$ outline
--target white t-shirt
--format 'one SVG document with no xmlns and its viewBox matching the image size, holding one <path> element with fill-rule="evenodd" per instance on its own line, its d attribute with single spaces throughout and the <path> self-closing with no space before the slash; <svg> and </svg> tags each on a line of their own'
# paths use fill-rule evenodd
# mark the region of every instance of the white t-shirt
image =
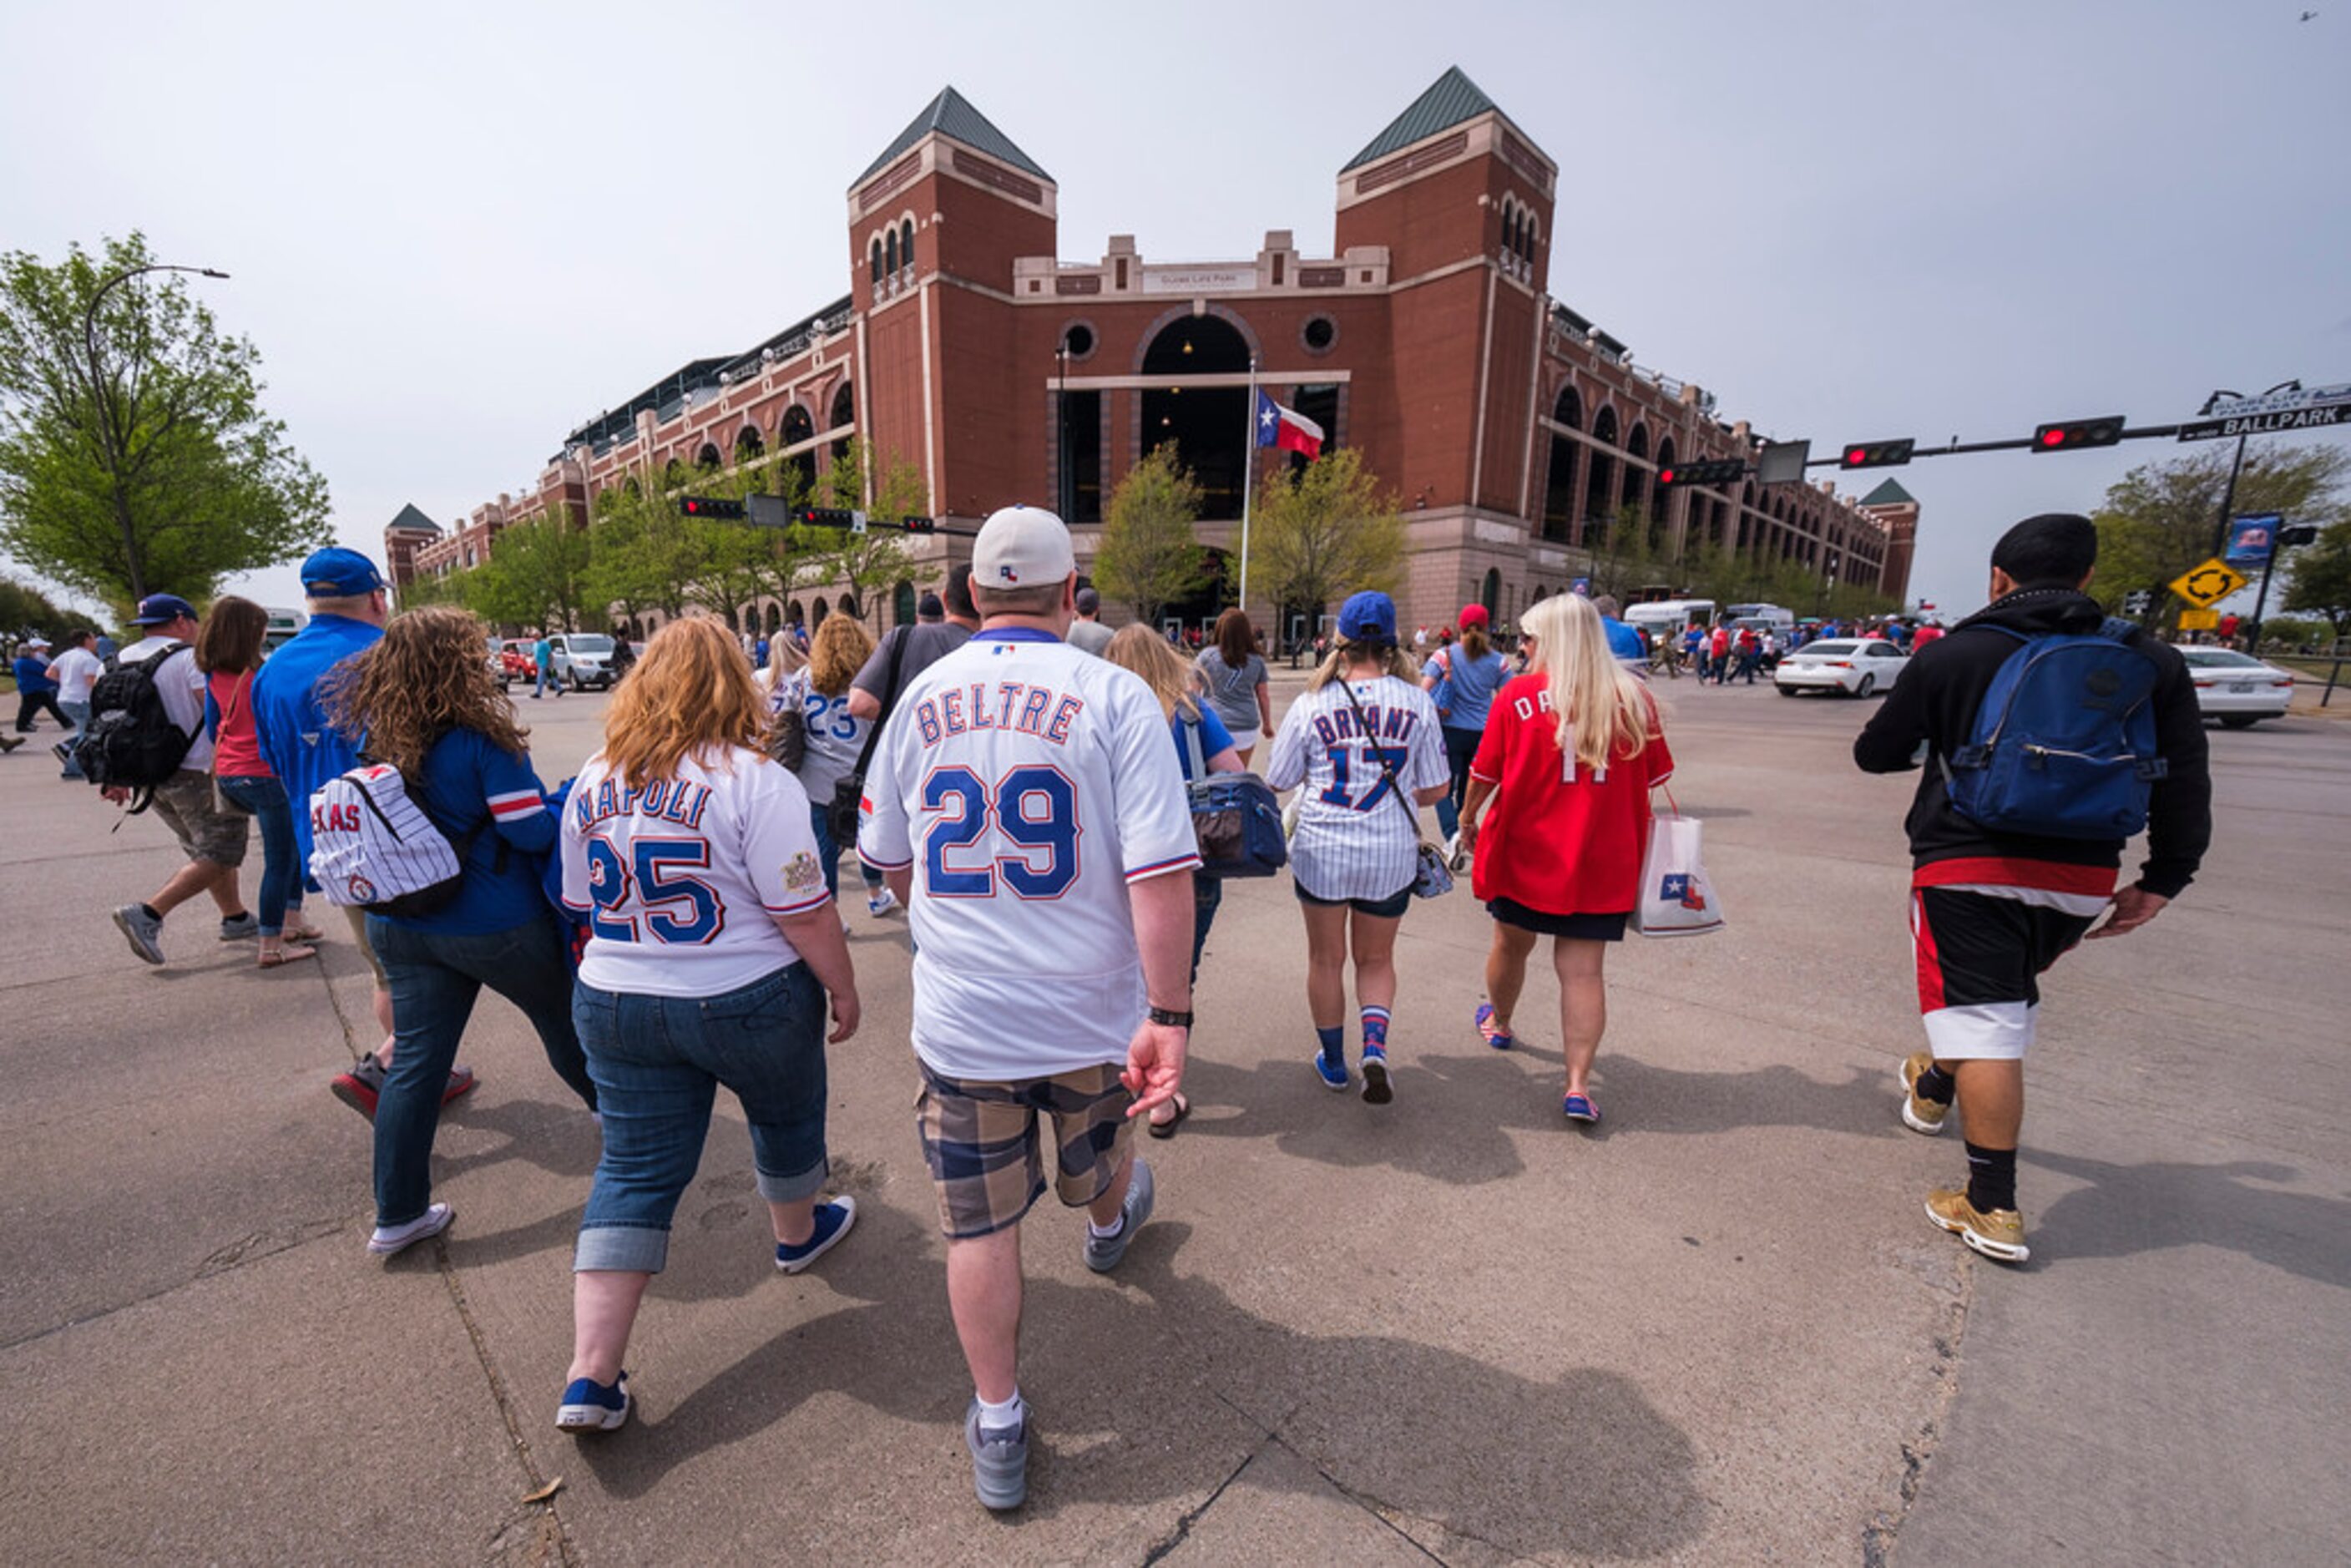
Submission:
<svg viewBox="0 0 2351 1568">
<path fill-rule="evenodd" d="M 590 938 L 580 967 L 580 980 L 601 990 L 674 997 L 707 997 L 742 988 L 799 958 L 771 917 L 811 911 L 829 902 L 804 791 L 789 772 L 760 753 L 737 747 L 716 768 L 691 757 L 680 762 L 675 781 L 624 789 L 600 750 L 579 772 L 561 813 L 562 896 L 566 906 L 589 917 Z"/>
<path fill-rule="evenodd" d="M 1406 888 L 1416 879 L 1419 811 L 1411 792 L 1448 783 L 1450 773 L 1434 701 L 1418 686 L 1391 674 L 1351 685 L 1363 718 L 1349 699 L 1349 686 L 1336 681 L 1291 703 L 1276 735 L 1264 778 L 1278 791 L 1303 785 L 1303 800 L 1290 850 L 1292 876 L 1306 892 L 1324 900 L 1385 899 Z M 1397 808 L 1381 766 L 1383 755 L 1403 790 L 1409 813 Z"/>
<path fill-rule="evenodd" d="M 180 766 L 183 769 L 208 771 L 215 746 L 204 727 L 205 678 L 189 644 L 178 643 L 183 651 L 171 655 L 170 662 L 155 672 L 155 682 L 166 716 L 178 727 L 192 733 L 193 739 Z M 117 655 L 119 664 L 136 664 L 175 643 L 173 639 L 150 635 L 121 649 Z"/>
<path fill-rule="evenodd" d="M 811 802 L 821 807 L 831 800 L 838 779 L 854 770 L 871 728 L 871 721 L 856 718 L 849 713 L 849 691 L 830 698 L 811 687 L 805 668 L 784 678 L 769 697 L 771 712 L 780 712 L 796 703 L 800 706 L 805 723 L 806 752 L 797 775 Z"/>
<path fill-rule="evenodd" d="M 1148 1006 L 1126 884 L 1197 866 L 1196 841 L 1176 755 L 1158 701 L 1136 675 L 1038 631 L 985 631 L 910 678 L 866 774 L 859 851 L 868 865 L 914 872 L 914 1047 L 922 1061 L 946 1077 L 982 1082 L 1022 1081 L 1121 1061 Z"/>
<path fill-rule="evenodd" d="M 59 683 L 58 700 L 61 704 L 81 704 L 89 701 L 95 682 L 103 670 L 102 661 L 86 647 L 74 647 L 57 656 L 50 666 L 50 674 Z"/>
</svg>

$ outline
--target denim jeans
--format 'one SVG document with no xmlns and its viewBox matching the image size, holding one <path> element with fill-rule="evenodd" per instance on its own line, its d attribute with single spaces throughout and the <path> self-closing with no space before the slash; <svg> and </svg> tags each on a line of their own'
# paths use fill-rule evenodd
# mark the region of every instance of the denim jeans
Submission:
<svg viewBox="0 0 2351 1568">
<path fill-rule="evenodd" d="M 669 1230 L 678 1201 L 698 1169 L 718 1085 L 737 1094 L 749 1124 L 760 1196 L 772 1203 L 812 1198 L 829 1176 L 825 1140 L 827 1097 L 825 994 L 805 963 L 795 963 L 736 991 L 701 998 L 607 992 L 581 983 L 572 1009 L 603 1111 L 603 1149 L 575 1247 L 575 1271 L 659 1271 L 664 1267 Z"/>
<path fill-rule="evenodd" d="M 280 936 L 288 908 L 299 911 L 303 873 L 294 832 L 290 803 L 280 781 L 274 777 L 218 775 L 215 782 L 224 798 L 253 817 L 263 843 L 264 865 L 256 913 L 262 937 Z"/>
<path fill-rule="evenodd" d="M 1222 878 L 1195 871 L 1194 877 L 1196 898 L 1196 916 L 1190 975 L 1195 982 L 1207 939 L 1222 901 Z"/>
<path fill-rule="evenodd" d="M 1460 827 L 1459 810 L 1466 797 L 1470 767 L 1482 738 L 1483 730 L 1447 726 L 1441 731 L 1451 775 L 1447 794 L 1437 801 L 1435 808 L 1442 834 L 1449 841 Z"/>
<path fill-rule="evenodd" d="M 374 1180 L 378 1225 L 391 1227 L 415 1220 L 430 1207 L 430 1156 L 447 1078 L 474 1005 L 485 985 L 515 1004 L 537 1029 L 549 1063 L 592 1111 L 598 1096 L 571 1020 L 572 974 L 551 909 L 523 925 L 499 932 L 464 935 L 417 930 L 373 914 L 367 920 L 367 936 L 387 975 L 395 1020 L 394 1059 L 380 1094 L 374 1126 Z"/>
<path fill-rule="evenodd" d="M 831 830 L 828 811 L 823 805 L 811 802 L 811 828 L 818 844 L 820 859 L 829 894 L 838 900 L 838 867 L 843 848 L 835 841 Z M 870 895 L 884 884 L 882 874 L 860 861 L 858 868 Z"/>
<path fill-rule="evenodd" d="M 86 700 L 81 702 L 61 701 L 59 705 L 72 726 L 72 732 L 66 739 L 69 744 L 77 740 L 87 729 L 90 721 L 90 704 Z M 80 779 L 86 777 L 74 760 L 68 759 L 65 764 L 61 778 Z"/>
</svg>

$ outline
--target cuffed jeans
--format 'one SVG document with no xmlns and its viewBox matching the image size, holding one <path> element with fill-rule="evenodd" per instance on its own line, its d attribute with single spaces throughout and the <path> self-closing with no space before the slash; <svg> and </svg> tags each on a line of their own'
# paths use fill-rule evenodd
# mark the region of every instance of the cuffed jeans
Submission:
<svg viewBox="0 0 2351 1568">
<path fill-rule="evenodd" d="M 660 1271 L 665 1265 L 669 1231 L 677 1204 L 698 1168 L 719 1084 L 737 1094 L 748 1122 L 760 1196 L 772 1203 L 813 1198 L 829 1176 L 824 1134 L 827 1102 L 825 992 L 806 964 L 798 961 L 737 990 L 707 997 L 668 997 L 577 987 L 572 1010 L 603 1110 L 603 1147 L 575 1249 L 575 1271 Z"/>
<path fill-rule="evenodd" d="M 1445 726 L 1441 730 L 1450 773 L 1447 794 L 1437 802 L 1436 810 L 1442 834 L 1448 841 L 1459 831 L 1459 810 L 1465 800 L 1472 761 L 1482 740 L 1483 730 Z"/>
<path fill-rule="evenodd" d="M 260 833 L 264 853 L 264 864 L 256 912 L 262 937 L 280 936 L 288 907 L 299 909 L 298 895 L 302 888 L 298 849 L 294 832 L 290 803 L 280 781 L 274 777 L 218 775 L 215 781 L 223 797 L 252 816 Z"/>
<path fill-rule="evenodd" d="M 90 706 L 88 701 L 75 702 L 60 700 L 60 706 L 72 727 L 72 732 L 65 738 L 69 750 L 68 759 L 65 763 L 61 778 L 81 779 L 86 776 L 70 756 L 70 748 L 88 729 L 90 720 Z"/>
<path fill-rule="evenodd" d="M 829 810 L 823 805 L 812 803 L 810 808 L 812 831 L 818 845 L 820 859 L 829 894 L 838 900 L 838 867 L 843 847 L 837 842 L 831 832 Z M 882 874 L 860 861 L 859 868 L 870 898 L 874 891 L 884 885 Z"/>
<path fill-rule="evenodd" d="M 485 985 L 516 1005 L 536 1028 L 551 1067 L 593 1112 L 599 1100 L 572 1022 L 572 975 L 551 909 L 521 925 L 493 933 L 460 935 L 421 930 L 371 914 L 366 934 L 388 977 L 395 1024 L 394 1057 L 381 1092 L 374 1123 L 374 1184 L 379 1226 L 397 1227 L 421 1217 L 429 1207 L 431 1152 L 447 1081 L 468 1019 Z"/>
</svg>

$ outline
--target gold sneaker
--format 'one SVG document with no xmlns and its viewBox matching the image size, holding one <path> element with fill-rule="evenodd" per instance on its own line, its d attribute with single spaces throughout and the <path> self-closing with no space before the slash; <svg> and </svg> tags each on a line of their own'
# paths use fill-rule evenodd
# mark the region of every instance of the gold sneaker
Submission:
<svg viewBox="0 0 2351 1568">
<path fill-rule="evenodd" d="M 1914 1131 L 1928 1135 L 1937 1135 L 1943 1130 L 1950 1105 L 1925 1100 L 1916 1091 L 1917 1080 L 1933 1066 L 1934 1060 L 1930 1051 L 1922 1050 L 1912 1053 L 1904 1060 L 1898 1071 L 1898 1078 L 1905 1095 L 1901 1114 L 1904 1124 Z"/>
<path fill-rule="evenodd" d="M 1980 1212 L 1970 1204 L 1964 1188 L 1932 1190 L 1926 1200 L 1926 1211 L 1932 1223 L 1959 1236 L 1969 1248 L 1997 1261 L 2013 1264 L 2025 1262 L 2030 1257 L 2021 1214 L 2012 1208 Z"/>
</svg>

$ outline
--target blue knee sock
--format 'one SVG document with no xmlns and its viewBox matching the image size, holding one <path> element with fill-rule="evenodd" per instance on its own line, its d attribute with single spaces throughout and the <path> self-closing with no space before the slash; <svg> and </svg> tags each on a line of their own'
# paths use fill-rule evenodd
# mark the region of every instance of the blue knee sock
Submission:
<svg viewBox="0 0 2351 1568">
<path fill-rule="evenodd" d="M 1364 1048 L 1366 1051 L 1384 1051 L 1390 1014 L 1387 1008 L 1368 1005 L 1362 1009 L 1361 1014 Z"/>
<path fill-rule="evenodd" d="M 1317 1027 L 1317 1033 L 1322 1053 L 1326 1060 L 1335 1062 L 1343 1061 L 1343 1026 L 1324 1029 Z"/>
</svg>

